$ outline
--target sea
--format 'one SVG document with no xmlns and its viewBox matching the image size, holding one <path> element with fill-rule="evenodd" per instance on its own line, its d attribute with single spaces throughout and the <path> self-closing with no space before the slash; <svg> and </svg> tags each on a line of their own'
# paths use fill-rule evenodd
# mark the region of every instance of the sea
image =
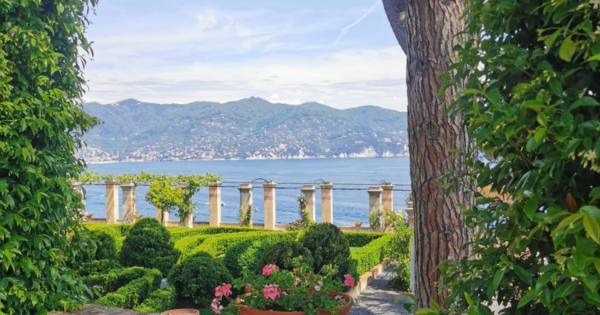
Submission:
<svg viewBox="0 0 600 315">
<path fill-rule="evenodd" d="M 222 222 L 238 222 L 240 198 L 238 188 L 240 183 L 253 182 L 253 203 L 257 211 L 253 215 L 253 222 L 260 223 L 264 222 L 262 182 L 269 179 L 278 183 L 276 193 L 276 223 L 281 224 L 291 223 L 299 217 L 299 205 L 297 197 L 303 184 L 316 184 L 317 188 L 320 181 L 332 181 L 334 185 L 333 198 L 333 214 L 334 224 L 341 226 L 353 226 L 358 220 L 368 227 L 368 214 L 369 200 L 367 189 L 371 186 L 379 186 L 382 181 L 394 183 L 394 209 L 404 211 L 410 188 L 409 157 L 392 158 L 317 159 L 275 160 L 234 160 L 123 162 L 88 164 L 88 170 L 105 174 L 133 173 L 141 171 L 164 174 L 201 174 L 210 173 L 220 175 L 222 183 Z M 85 185 L 86 212 L 93 213 L 94 218 L 106 218 L 105 185 Z M 195 221 L 208 222 L 208 189 L 204 188 L 193 196 L 193 201 L 197 204 Z M 145 195 L 148 190 L 148 186 L 137 186 L 136 191 L 136 208 L 138 214 L 155 217 L 156 211 L 152 205 L 145 201 Z M 317 221 L 321 222 L 320 189 L 316 191 Z M 173 213 L 169 219 L 177 220 Z M 120 206 L 120 218 L 124 214 Z"/>
</svg>

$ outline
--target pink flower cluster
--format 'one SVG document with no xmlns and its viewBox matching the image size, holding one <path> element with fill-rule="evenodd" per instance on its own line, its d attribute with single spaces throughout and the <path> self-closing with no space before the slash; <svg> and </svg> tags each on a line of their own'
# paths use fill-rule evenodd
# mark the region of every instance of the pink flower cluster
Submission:
<svg viewBox="0 0 600 315">
<path fill-rule="evenodd" d="M 212 300 L 211 307 L 212 311 L 216 314 L 220 314 L 223 307 L 224 306 L 220 305 L 220 300 L 216 298 Z"/>
<path fill-rule="evenodd" d="M 247 284 L 246 289 L 247 292 L 251 292 L 252 287 L 251 284 Z"/>
<path fill-rule="evenodd" d="M 314 287 L 316 291 L 320 291 L 323 285 L 323 283 L 324 282 L 320 281 L 317 283 L 319 284 Z"/>
<path fill-rule="evenodd" d="M 279 289 L 278 285 L 271 284 L 269 285 L 265 285 L 263 291 L 265 299 L 270 299 L 274 300 L 278 298 L 280 298 L 281 293 L 281 289 Z"/>
<path fill-rule="evenodd" d="M 355 282 L 351 275 L 347 274 L 345 275 L 344 276 L 345 280 L 344 282 L 344 286 L 353 287 L 355 286 Z"/>
<path fill-rule="evenodd" d="M 229 296 L 232 294 L 231 287 L 233 287 L 229 284 L 227 284 L 223 283 L 222 286 L 217 286 L 215 289 L 215 296 L 217 297 L 221 297 L 222 295 Z"/>
<path fill-rule="evenodd" d="M 269 265 L 265 265 L 263 268 L 263 276 L 267 277 L 268 276 L 275 270 L 279 270 L 279 267 L 275 266 L 277 265 L 270 264 Z"/>
</svg>

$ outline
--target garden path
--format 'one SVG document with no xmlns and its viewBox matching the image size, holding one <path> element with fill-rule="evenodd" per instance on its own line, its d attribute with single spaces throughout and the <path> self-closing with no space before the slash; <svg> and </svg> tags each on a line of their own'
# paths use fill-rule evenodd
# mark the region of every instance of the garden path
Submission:
<svg viewBox="0 0 600 315">
<path fill-rule="evenodd" d="M 138 312 L 130 310 L 126 310 L 118 308 L 109 307 L 97 305 L 84 305 L 81 311 L 75 311 L 71 313 L 52 313 L 49 315 L 158 315 L 158 314 L 143 312 Z"/>
<path fill-rule="evenodd" d="M 393 276 L 393 271 L 386 269 L 358 296 L 357 301 L 348 315 L 377 315 L 408 314 L 403 307 L 403 301 L 408 300 L 408 297 L 404 297 L 402 293 L 398 291 L 390 289 L 388 285 Z M 395 303 L 395 301 L 398 297 L 402 297 L 400 303 Z"/>
</svg>

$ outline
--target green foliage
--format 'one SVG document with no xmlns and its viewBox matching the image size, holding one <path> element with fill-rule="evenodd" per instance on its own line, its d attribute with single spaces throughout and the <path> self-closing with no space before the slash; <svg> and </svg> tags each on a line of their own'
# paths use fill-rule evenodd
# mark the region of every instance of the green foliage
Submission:
<svg viewBox="0 0 600 315">
<path fill-rule="evenodd" d="M 345 232 L 344 234 L 347 240 L 350 247 L 362 247 L 368 244 L 374 240 L 388 234 L 383 233 L 363 232 Z"/>
<path fill-rule="evenodd" d="M 350 273 L 354 276 L 361 275 L 380 263 L 386 258 L 390 257 L 392 253 L 394 238 L 394 234 L 388 234 L 379 238 L 378 238 L 351 254 L 350 259 Z"/>
<path fill-rule="evenodd" d="M 406 226 L 397 226 L 394 237 L 392 241 L 391 257 L 393 262 L 388 267 L 395 273 L 390 285 L 399 290 L 407 290 L 410 286 L 410 277 L 411 279 L 410 264 L 413 241 L 413 229 Z"/>
<path fill-rule="evenodd" d="M 229 233 L 252 232 L 257 232 L 259 231 L 268 232 L 262 229 L 258 229 L 243 227 L 202 227 L 198 228 L 178 227 L 167 227 L 167 230 L 172 234 L 172 240 L 176 241 L 182 238 L 195 235 L 201 235 L 220 234 Z"/>
<path fill-rule="evenodd" d="M 132 268 L 118 269 L 114 269 L 107 272 L 92 274 L 83 278 L 83 282 L 90 287 L 97 287 L 100 293 L 104 294 L 114 292 L 123 286 L 134 280 L 138 279 L 146 275 L 150 269 L 146 269 L 139 267 L 130 267 Z"/>
<path fill-rule="evenodd" d="M 315 222 L 311 220 L 309 212 L 306 210 L 307 202 L 303 195 L 298 195 L 297 199 L 299 203 L 299 209 L 300 219 L 297 219 L 292 223 L 287 226 L 287 231 L 301 231 L 314 224 Z"/>
<path fill-rule="evenodd" d="M 92 260 L 94 261 L 85 262 L 78 264 L 76 270 L 78 276 L 83 277 L 96 274 L 106 273 L 112 270 L 121 268 L 120 264 L 114 260 Z"/>
<path fill-rule="evenodd" d="M 247 209 L 244 209 L 242 206 L 239 210 L 239 216 L 240 226 L 243 227 L 248 227 L 252 228 L 253 224 L 252 220 L 253 212 L 257 212 L 257 210 L 255 207 L 253 210 L 252 205 L 249 205 Z"/>
<path fill-rule="evenodd" d="M 301 242 L 295 241 L 288 240 L 279 242 L 272 245 L 267 248 L 262 255 L 262 262 L 259 266 L 261 267 L 270 264 L 277 265 L 279 268 L 287 270 L 293 270 L 297 263 L 305 264 L 311 266 L 313 265 L 312 255 L 308 249 L 303 246 Z M 297 258 L 297 262 L 293 260 Z"/>
<path fill-rule="evenodd" d="M 150 184 L 149 189 L 145 197 L 147 202 L 148 202 L 158 209 L 160 209 L 164 212 L 171 213 L 178 209 L 182 209 L 183 198 L 184 190 L 178 187 L 174 187 L 166 181 L 155 181 Z M 161 224 L 166 225 L 167 216 L 162 215 L 161 220 Z M 178 216 L 182 221 L 184 219 L 186 214 L 179 213 Z"/>
<path fill-rule="evenodd" d="M 246 268 L 254 272 L 258 271 L 263 265 L 261 266 L 263 254 L 269 246 L 266 242 L 255 240 L 245 240 L 247 241 L 238 242 L 228 248 L 223 260 L 224 264 L 234 278 L 238 278 L 240 275 L 242 270 Z"/>
<path fill-rule="evenodd" d="M 139 305 L 151 292 L 159 288 L 162 278 L 162 273 L 155 269 L 147 270 L 143 277 L 130 282 L 116 291 L 108 294 L 96 300 L 94 304 L 127 309 L 132 309 Z"/>
<path fill-rule="evenodd" d="M 168 277 L 168 283 L 174 286 L 179 297 L 192 300 L 196 304 L 205 307 L 209 306 L 212 300 L 215 296 L 215 287 L 219 286 L 223 283 L 231 283 L 232 279 L 231 275 L 223 264 L 209 257 L 195 257 L 187 259 L 176 265 L 170 271 Z"/>
<path fill-rule="evenodd" d="M 198 246 L 187 252 L 182 253 L 181 260 L 194 255 L 195 253 L 203 251 L 208 253 L 214 257 L 216 256 L 225 254 L 228 248 L 239 242 L 250 240 L 261 241 L 275 242 L 287 239 L 294 239 L 298 232 L 275 232 L 271 231 L 269 232 L 260 232 L 238 233 L 214 235 L 206 239 Z"/>
<path fill-rule="evenodd" d="M 77 208 L 81 208 L 81 199 L 69 184 L 69 177 L 84 170 L 84 162 L 74 157 L 74 153 L 84 146 L 81 136 L 99 122 L 85 113 L 81 107 L 85 84 L 83 69 L 86 62 L 85 53 L 91 51 L 85 35 L 89 22 L 86 15 L 97 4 L 97 0 L 16 1 L 5 0 L 0 2 L 0 139 L 0 307 L 0 313 L 19 314 L 34 314 L 48 310 L 69 310 L 80 307 L 86 299 L 85 288 L 75 281 L 66 265 L 85 249 L 87 241 L 78 222 Z M 72 239 L 78 240 L 78 244 L 69 244 Z"/>
<path fill-rule="evenodd" d="M 149 295 L 143 302 L 143 303 L 134 308 L 135 311 L 153 313 L 160 313 L 164 311 L 170 310 L 175 308 L 177 300 L 177 297 L 175 287 L 170 285 L 163 288 L 156 290 Z"/>
<path fill-rule="evenodd" d="M 336 271 L 338 276 L 343 276 L 349 269 L 349 263 L 350 251 L 347 239 L 338 227 L 329 223 L 318 223 L 308 227 L 300 238 L 299 241 L 311 252 L 313 260 L 313 270 L 316 272 L 320 271 L 324 266 L 329 265 Z"/>
<path fill-rule="evenodd" d="M 505 198 L 487 198 L 478 194 L 476 205 L 462 213 L 473 232 L 472 252 L 460 262 L 442 264 L 445 286 L 451 290 L 447 313 L 465 312 L 491 314 L 488 306 L 493 298 L 506 307 L 505 314 L 597 314 L 600 306 L 599 282 L 600 278 L 600 164 L 597 158 L 600 153 L 600 74 L 598 66 L 600 60 L 599 1 L 579 0 L 560 1 L 548 0 L 523 1 L 511 0 L 467 0 L 466 33 L 473 39 L 456 48 L 458 59 L 452 67 L 452 77 L 447 85 L 466 84 L 453 104 L 454 112 L 465 116 L 469 134 L 478 147 L 493 163 L 471 160 L 468 180 L 478 187 L 491 187 L 493 192 L 504 194 Z"/>
<path fill-rule="evenodd" d="M 200 234 L 198 235 L 194 235 L 182 238 L 182 239 L 177 240 L 174 244 L 174 248 L 177 250 L 183 254 L 180 256 L 180 260 L 182 260 L 182 258 L 187 253 L 197 247 L 205 241 L 211 235 L 206 235 Z"/>
<path fill-rule="evenodd" d="M 181 253 L 175 249 L 173 244 L 170 239 L 170 234 L 165 227 L 160 224 L 156 219 L 147 217 L 141 219 L 134 224 L 124 242 L 123 247 L 119 255 L 120 262 L 124 266 L 138 266 L 148 268 L 155 268 L 166 274 L 177 261 Z"/>
<path fill-rule="evenodd" d="M 381 207 L 377 209 L 369 212 L 369 221 L 371 230 L 377 232 L 392 232 L 396 226 L 408 226 L 408 216 L 401 211 L 396 211 L 388 209 L 384 207 Z"/>
</svg>

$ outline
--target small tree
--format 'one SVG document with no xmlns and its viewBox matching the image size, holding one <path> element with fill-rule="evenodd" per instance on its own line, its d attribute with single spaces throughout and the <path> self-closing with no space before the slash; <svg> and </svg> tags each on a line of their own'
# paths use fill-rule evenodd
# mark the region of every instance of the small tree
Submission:
<svg viewBox="0 0 600 315">
<path fill-rule="evenodd" d="M 165 226 L 167 220 L 163 212 L 171 213 L 180 208 L 183 201 L 183 197 L 184 193 L 183 189 L 176 187 L 172 187 L 171 184 L 166 181 L 156 181 L 152 182 L 146 195 L 146 201 L 150 203 L 158 209 L 162 210 L 160 218 L 156 218 Z"/>
<path fill-rule="evenodd" d="M 83 146 L 82 134 L 97 124 L 97 120 L 84 113 L 81 107 L 85 84 L 82 71 L 86 61 L 82 53 L 90 52 L 90 46 L 84 35 L 89 22 L 86 14 L 97 4 L 97 0 L 43 0 L 26 1 L 6 0 L 0 2 L 0 266 L 0 314 L 36 314 L 51 310 L 68 310 L 80 307 L 85 300 L 83 289 L 73 278 L 65 263 L 84 251 L 87 243 L 77 220 L 76 209 L 81 208 L 81 199 L 68 183 L 68 179 L 83 171 L 84 162 L 74 157 L 74 153 Z"/>
<path fill-rule="evenodd" d="M 447 301 L 448 313 L 493 314 L 488 307 L 494 298 L 504 309 L 505 314 L 598 314 L 600 307 L 600 162 L 597 158 L 600 154 L 600 1 L 578 0 L 561 1 L 549 0 L 522 1 L 516 0 L 467 0 L 466 30 L 474 39 L 456 48 L 461 60 L 454 64 L 451 84 L 467 83 L 453 106 L 467 117 L 466 124 L 478 148 L 497 162 L 489 163 L 470 159 L 470 181 L 502 196 L 498 198 L 487 198 L 478 194 L 477 205 L 462 213 L 473 233 L 472 255 L 459 262 L 448 262 L 443 266 L 444 284 L 452 293 Z"/>
</svg>

